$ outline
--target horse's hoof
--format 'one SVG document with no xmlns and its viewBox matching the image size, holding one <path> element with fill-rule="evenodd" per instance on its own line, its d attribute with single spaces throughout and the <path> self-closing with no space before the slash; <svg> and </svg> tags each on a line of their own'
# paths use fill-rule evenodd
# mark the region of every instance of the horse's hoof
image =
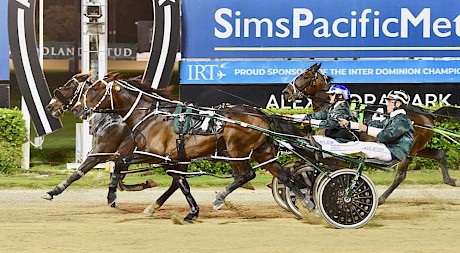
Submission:
<svg viewBox="0 0 460 253">
<path fill-rule="evenodd" d="M 184 219 L 183 221 L 183 225 L 187 225 L 194 224 L 194 220 L 192 219 Z"/>
<path fill-rule="evenodd" d="M 451 178 L 447 180 L 446 179 L 445 184 L 455 187 L 456 187 L 456 179 L 453 179 Z"/>
<path fill-rule="evenodd" d="M 113 202 L 108 205 L 112 208 L 115 208 L 116 206 L 115 200 L 114 202 Z"/>
<path fill-rule="evenodd" d="M 46 193 L 40 197 L 46 200 L 50 200 L 50 202 L 53 198 L 53 196 L 48 193 Z"/>
<path fill-rule="evenodd" d="M 158 185 L 156 182 L 151 179 L 148 179 L 145 184 L 146 184 L 146 188 L 150 188 L 157 187 Z"/>
<path fill-rule="evenodd" d="M 219 199 L 215 199 L 215 201 L 213 203 L 213 210 L 216 211 L 217 211 L 223 206 L 224 202 L 224 201 Z"/>
<path fill-rule="evenodd" d="M 115 205 L 116 197 L 116 193 L 109 193 L 107 197 L 107 202 L 109 206 L 114 207 Z"/>
<path fill-rule="evenodd" d="M 153 216 L 153 215 L 160 207 L 157 203 L 149 205 L 146 209 L 145 207 L 145 211 L 144 209 L 143 213 L 148 216 Z"/>
<path fill-rule="evenodd" d="M 241 186 L 241 188 L 251 190 L 255 190 L 255 188 L 251 182 L 248 182 L 246 183 Z"/>
<path fill-rule="evenodd" d="M 304 199 L 302 202 L 303 206 L 309 210 L 311 212 L 315 212 L 319 211 L 315 208 L 315 203 L 314 205 L 313 201 L 312 201 L 308 199 Z"/>
</svg>

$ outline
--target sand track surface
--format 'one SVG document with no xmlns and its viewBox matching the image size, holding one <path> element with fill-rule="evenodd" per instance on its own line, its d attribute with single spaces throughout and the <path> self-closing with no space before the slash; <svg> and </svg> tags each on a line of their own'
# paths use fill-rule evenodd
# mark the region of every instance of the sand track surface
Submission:
<svg viewBox="0 0 460 253">
<path fill-rule="evenodd" d="M 252 191 L 240 189 L 228 196 L 226 205 L 218 212 L 213 212 L 211 206 L 216 190 L 200 189 L 191 189 L 201 209 L 199 221 L 192 225 L 178 225 L 173 223 L 172 214 L 184 217 L 188 212 L 188 206 L 180 192 L 176 192 L 168 202 L 152 217 L 146 217 L 142 212 L 145 207 L 159 197 L 165 189 L 154 188 L 141 192 L 119 192 L 117 209 L 106 206 L 106 189 L 79 190 L 70 188 L 50 202 L 39 198 L 47 189 L 21 190 L 0 190 L 0 252 L 201 252 L 362 252 L 460 252 L 459 240 L 460 230 L 460 188 L 445 186 L 416 186 L 412 185 L 398 188 L 385 204 L 380 206 L 372 220 L 362 228 L 350 230 L 335 229 L 325 223 L 322 218 L 313 216 L 303 220 L 299 220 L 276 205 L 268 188 Z M 385 189 L 378 187 L 379 194 Z"/>
</svg>

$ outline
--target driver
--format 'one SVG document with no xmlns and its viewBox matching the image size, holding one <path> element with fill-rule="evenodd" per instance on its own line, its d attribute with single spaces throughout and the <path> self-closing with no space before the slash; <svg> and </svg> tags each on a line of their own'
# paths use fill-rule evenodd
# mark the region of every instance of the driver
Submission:
<svg viewBox="0 0 460 253">
<path fill-rule="evenodd" d="M 409 155 L 409 151 L 413 143 L 413 137 L 414 131 L 412 123 L 406 113 L 405 108 L 409 103 L 410 97 L 404 90 L 390 91 L 386 98 L 386 106 L 389 117 L 382 121 L 374 120 L 369 121 L 365 124 L 360 124 L 344 118 L 339 121 L 339 125 L 360 131 L 377 138 L 378 142 L 367 142 L 357 141 L 346 143 L 339 143 L 333 139 L 321 136 L 314 136 L 315 140 L 322 145 L 322 149 L 341 154 L 348 154 L 363 153 L 368 158 L 373 158 L 385 161 L 391 161 L 395 159 L 400 161 L 404 159 Z"/>
<path fill-rule="evenodd" d="M 303 115 L 303 121 L 307 121 L 312 126 L 318 127 L 323 130 L 324 128 L 325 136 L 336 139 L 337 141 L 344 142 L 353 140 L 357 140 L 357 137 L 347 128 L 339 124 L 339 119 L 344 119 L 351 122 L 354 119 L 351 112 L 349 103 L 350 95 L 349 89 L 344 84 L 333 84 L 326 93 L 329 95 L 329 105 L 324 110 L 311 114 Z"/>
</svg>

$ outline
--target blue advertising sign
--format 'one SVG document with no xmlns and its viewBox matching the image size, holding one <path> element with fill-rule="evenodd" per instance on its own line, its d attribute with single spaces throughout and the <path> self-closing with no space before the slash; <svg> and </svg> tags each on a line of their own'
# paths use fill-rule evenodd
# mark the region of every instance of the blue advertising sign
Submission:
<svg viewBox="0 0 460 253">
<path fill-rule="evenodd" d="M 9 80 L 10 73 L 9 72 L 9 51 L 8 34 L 5 32 L 3 32 L 1 37 L 0 35 L 0 80 Z M 7 31 L 8 30 L 7 21 L 8 21 L 7 17 L 8 9 L 4 7 L 0 8 L 0 31 Z M 0 0 L 0 6 L 7 6 L 8 4 L 8 0 Z"/>
<path fill-rule="evenodd" d="M 377 1 L 373 0 L 351 1 L 326 0 L 322 1 L 304 0 L 272 0 L 268 1 L 252 0 L 186 0 L 182 2 L 183 18 L 183 40 L 182 47 L 183 57 L 190 58 L 331 58 L 358 57 L 453 57 L 460 56 L 460 1 L 444 0 L 433 1 L 429 0 L 395 0 Z"/>
<path fill-rule="evenodd" d="M 326 74 L 333 77 L 335 83 L 456 83 L 460 82 L 460 60 L 426 60 L 422 61 L 408 60 L 367 60 L 351 61 L 342 60 L 338 61 L 323 61 L 321 68 Z M 271 84 L 288 83 L 295 77 L 317 61 L 302 61 L 298 60 L 286 61 L 277 60 L 269 61 L 209 61 L 201 60 L 199 61 L 182 61 L 180 71 L 181 84 L 185 85 L 202 84 Z"/>
</svg>

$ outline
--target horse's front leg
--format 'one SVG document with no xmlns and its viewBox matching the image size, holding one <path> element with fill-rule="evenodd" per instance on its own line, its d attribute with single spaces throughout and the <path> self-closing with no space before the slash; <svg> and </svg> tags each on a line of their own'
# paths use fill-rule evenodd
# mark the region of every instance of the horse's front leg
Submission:
<svg viewBox="0 0 460 253">
<path fill-rule="evenodd" d="M 124 157 L 120 157 L 120 158 L 116 160 L 115 165 L 114 171 L 111 173 L 110 178 L 109 189 L 107 197 L 108 205 L 112 206 L 110 207 L 115 207 L 116 205 L 115 200 L 116 202 L 116 196 L 117 186 L 119 183 L 122 176 L 121 176 L 120 172 L 124 170 L 127 170 L 132 159 L 129 155 Z"/>
<path fill-rule="evenodd" d="M 152 216 L 166 201 L 179 187 L 179 186 L 177 182 L 173 177 L 173 179 L 170 186 L 156 201 L 156 202 L 148 206 L 143 212 L 145 214 L 149 216 Z M 167 170 L 168 169 L 177 169 L 181 171 L 186 171 L 187 169 L 187 165 L 180 165 L 175 167 L 167 165 L 162 166 Z"/>
<path fill-rule="evenodd" d="M 411 156 L 410 158 L 403 159 L 397 166 L 397 168 L 394 180 L 392 183 L 384 193 L 379 197 L 378 202 L 379 205 L 383 204 L 386 200 L 391 194 L 400 184 L 402 182 L 403 182 L 406 176 L 407 170 L 409 165 L 412 160 Z"/>
<path fill-rule="evenodd" d="M 166 201 L 179 187 L 175 180 L 173 179 L 171 184 L 169 188 L 156 200 L 156 202 L 148 206 L 143 212 L 144 214 L 148 216 L 152 216 L 157 210 L 161 208 L 161 207 Z"/>
<path fill-rule="evenodd" d="M 78 180 L 89 171 L 102 161 L 102 159 L 97 157 L 88 157 L 78 169 L 67 179 L 63 181 L 59 184 L 52 190 L 45 193 L 42 197 L 42 198 L 47 200 L 51 200 L 56 196 L 60 194 L 65 190 L 74 182 Z"/>
<path fill-rule="evenodd" d="M 215 199 L 213 203 L 213 209 L 216 211 L 220 209 L 223 206 L 225 199 L 230 193 L 244 185 L 251 180 L 255 178 L 256 175 L 249 162 L 247 161 L 231 161 L 230 164 L 234 173 L 234 180 L 232 183 L 225 187 L 226 188 L 217 194 Z"/>
</svg>

